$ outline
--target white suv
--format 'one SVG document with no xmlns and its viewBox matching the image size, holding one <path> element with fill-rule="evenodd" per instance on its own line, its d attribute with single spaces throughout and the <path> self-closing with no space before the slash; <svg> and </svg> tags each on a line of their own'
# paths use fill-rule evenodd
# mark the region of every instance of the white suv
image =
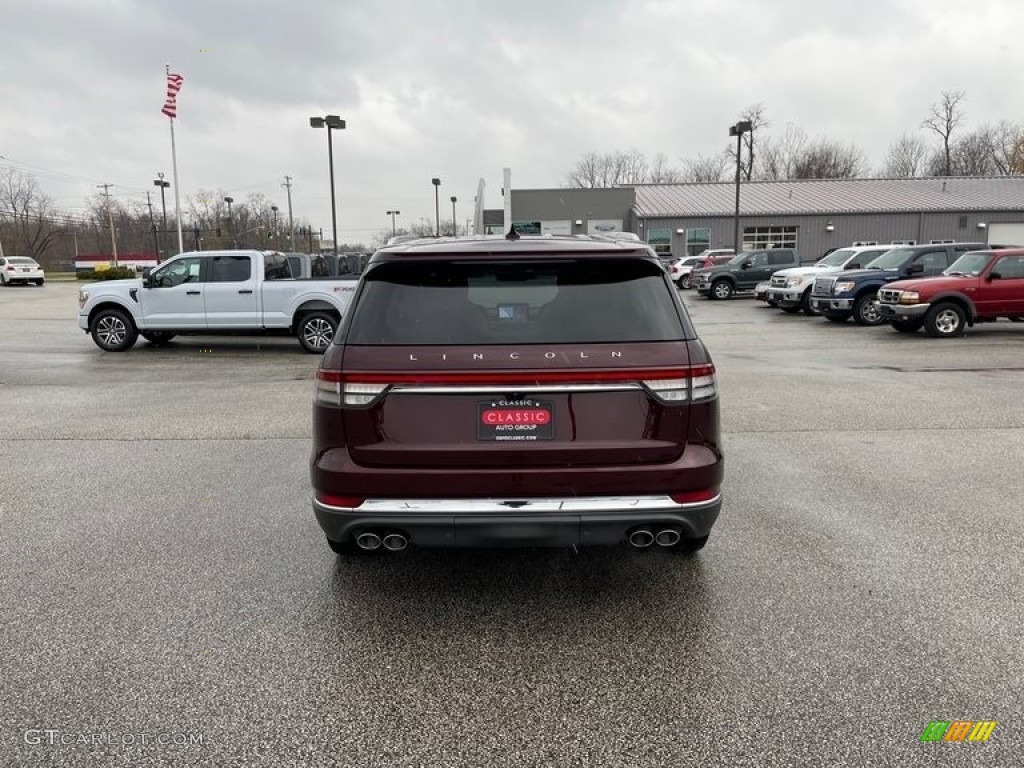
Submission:
<svg viewBox="0 0 1024 768">
<path fill-rule="evenodd" d="M 44 284 L 45 280 L 44 270 L 33 258 L 12 256 L 13 257 L 0 257 L 0 285 L 7 286 L 16 283 L 28 283 L 33 282 L 40 286 Z"/>
</svg>

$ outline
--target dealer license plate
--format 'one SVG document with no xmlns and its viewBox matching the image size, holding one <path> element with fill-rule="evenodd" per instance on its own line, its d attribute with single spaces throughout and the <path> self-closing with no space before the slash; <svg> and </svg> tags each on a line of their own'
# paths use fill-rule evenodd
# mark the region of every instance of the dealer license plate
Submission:
<svg viewBox="0 0 1024 768">
<path fill-rule="evenodd" d="M 530 399 L 504 400 L 495 399 L 478 403 L 478 439 L 485 441 L 527 441 L 550 440 L 554 437 L 553 414 L 552 403 Z"/>
</svg>

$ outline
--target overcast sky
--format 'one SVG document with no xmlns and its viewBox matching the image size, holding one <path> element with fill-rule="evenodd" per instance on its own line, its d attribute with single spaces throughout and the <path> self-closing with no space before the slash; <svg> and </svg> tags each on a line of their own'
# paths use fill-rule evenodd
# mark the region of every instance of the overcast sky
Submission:
<svg viewBox="0 0 1024 768">
<path fill-rule="evenodd" d="M 485 178 L 487 207 L 501 207 L 502 167 L 512 167 L 513 188 L 556 188 L 583 152 L 637 149 L 650 156 L 663 152 L 674 166 L 687 157 L 720 152 L 741 109 L 763 102 L 772 134 L 792 123 L 809 134 L 857 143 L 878 167 L 891 140 L 917 127 L 943 90 L 964 90 L 968 125 L 1024 117 L 1024 2 L 1017 0 L 451 0 L 308 0 L 225 2 L 214 0 L 0 0 L 0 164 L 34 172 L 61 209 L 82 209 L 97 183 L 112 182 L 114 195 L 144 199 L 157 171 L 172 174 L 168 121 L 162 114 L 165 62 L 184 77 L 176 124 L 181 192 L 220 189 L 239 200 L 260 191 L 286 211 L 283 177 L 293 176 L 293 209 L 330 235 L 330 210 L 326 134 L 308 126 L 310 115 L 339 114 L 349 126 L 334 136 L 340 241 L 365 242 L 391 225 L 385 210 L 400 209 L 399 223 L 434 218 L 433 176 L 441 177 L 441 218 L 451 218 L 450 195 L 458 196 L 458 220 L 470 218 L 478 179 Z"/>
</svg>

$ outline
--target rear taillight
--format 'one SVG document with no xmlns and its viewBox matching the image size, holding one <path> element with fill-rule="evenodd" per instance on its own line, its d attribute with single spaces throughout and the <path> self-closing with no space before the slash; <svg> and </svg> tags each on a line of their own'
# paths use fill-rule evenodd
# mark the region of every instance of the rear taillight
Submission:
<svg viewBox="0 0 1024 768">
<path fill-rule="evenodd" d="M 675 494 L 671 494 L 670 498 L 678 504 L 690 504 L 711 501 L 721 493 L 718 487 L 693 491 L 689 491 Z"/>
<path fill-rule="evenodd" d="M 318 370 L 316 376 L 316 393 L 315 398 L 317 403 L 336 406 L 366 406 L 371 404 L 383 394 L 388 387 L 387 383 L 378 383 L 354 381 L 339 372 Z"/>
<path fill-rule="evenodd" d="M 682 369 L 678 377 L 671 378 L 643 379 L 642 383 L 654 397 L 668 404 L 676 404 L 686 402 L 699 402 L 713 399 L 717 394 L 714 366 L 709 364 Z"/>
<path fill-rule="evenodd" d="M 355 508 L 360 506 L 366 500 L 360 497 L 352 497 L 318 493 L 316 496 L 317 501 L 327 506 L 347 508 Z"/>
</svg>

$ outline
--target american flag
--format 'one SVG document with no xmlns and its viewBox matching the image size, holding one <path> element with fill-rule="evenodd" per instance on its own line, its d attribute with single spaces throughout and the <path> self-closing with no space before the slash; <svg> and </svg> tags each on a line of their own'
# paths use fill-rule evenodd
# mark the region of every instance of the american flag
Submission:
<svg viewBox="0 0 1024 768">
<path fill-rule="evenodd" d="M 161 111 L 165 115 L 170 118 L 176 118 L 176 97 L 181 88 L 183 81 L 183 77 L 179 74 L 167 73 L 167 95 L 165 103 Z"/>
</svg>

